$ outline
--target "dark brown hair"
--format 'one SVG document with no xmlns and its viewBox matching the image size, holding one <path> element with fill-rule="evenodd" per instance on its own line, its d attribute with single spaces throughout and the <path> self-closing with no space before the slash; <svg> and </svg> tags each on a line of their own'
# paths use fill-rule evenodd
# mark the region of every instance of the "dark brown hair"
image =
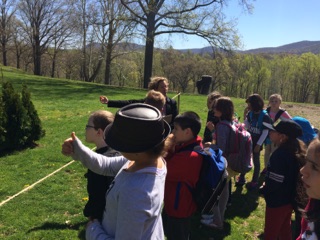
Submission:
<svg viewBox="0 0 320 240">
<path fill-rule="evenodd" d="M 254 94 L 250 95 L 246 100 L 246 103 L 250 103 L 251 107 L 251 110 L 255 112 L 261 111 L 264 107 L 264 101 L 260 95 L 258 94 Z"/>
<path fill-rule="evenodd" d="M 181 127 L 181 129 L 185 129 L 190 128 L 192 132 L 194 137 L 196 138 L 201 128 L 201 122 L 200 118 L 198 114 L 192 111 L 188 111 L 178 115 L 174 120 L 174 123 Z"/>
<path fill-rule="evenodd" d="M 215 110 L 217 110 L 221 112 L 222 114 L 220 118 L 220 120 L 226 120 L 231 122 L 233 121 L 234 111 L 234 107 L 233 103 L 229 97 L 221 97 L 217 99 L 214 105 Z"/>
</svg>

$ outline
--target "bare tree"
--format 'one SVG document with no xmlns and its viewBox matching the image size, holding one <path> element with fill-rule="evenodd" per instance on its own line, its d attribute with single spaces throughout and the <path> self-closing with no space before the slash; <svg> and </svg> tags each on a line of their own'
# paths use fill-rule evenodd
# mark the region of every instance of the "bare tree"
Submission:
<svg viewBox="0 0 320 240">
<path fill-rule="evenodd" d="M 13 28 L 16 30 L 14 32 L 13 30 L 12 39 L 15 51 L 16 63 L 16 68 L 18 68 L 18 70 L 21 66 L 21 59 L 24 53 L 26 53 L 31 48 L 27 45 L 29 44 L 28 37 L 24 31 L 23 30 L 23 26 L 22 22 L 15 18 L 12 21 Z"/>
<path fill-rule="evenodd" d="M 88 44 L 85 43 L 90 36 L 87 35 L 91 34 L 91 39 L 96 42 L 90 43 L 99 48 L 99 54 L 96 66 L 92 71 L 92 74 L 87 75 L 88 81 L 94 81 L 101 69 L 103 61 L 105 59 L 105 65 L 104 84 L 110 84 L 111 68 L 111 63 L 113 59 L 124 53 L 121 51 L 116 52 L 116 47 L 121 40 L 128 39 L 132 34 L 132 22 L 126 21 L 125 14 L 126 9 L 123 6 L 118 0 L 97 0 L 90 2 L 86 0 L 82 0 L 82 5 L 77 8 L 82 9 L 82 27 L 81 27 L 83 35 L 83 45 L 87 46 L 83 51 L 84 55 L 84 62 L 87 62 L 87 58 L 91 58 L 87 53 L 88 49 Z M 82 69 L 85 69 L 84 65 Z M 86 36 L 83 34 L 87 33 Z M 87 24 L 83 23 L 87 22 Z"/>
<path fill-rule="evenodd" d="M 13 33 L 12 22 L 15 10 L 15 0 L 4 0 L 0 1 L 1 6 L 0 7 L 1 14 L 0 19 L 0 36 L 2 55 L 3 65 L 7 67 L 7 44 L 9 41 Z"/>
<path fill-rule="evenodd" d="M 144 81 L 144 88 L 147 88 L 152 72 L 153 55 L 155 36 L 162 34 L 178 33 L 198 36 L 206 40 L 213 46 L 229 49 L 238 44 L 238 37 L 235 28 L 234 21 L 226 22 L 225 17 L 222 11 L 222 7 L 226 4 L 227 0 L 177 0 L 173 1 L 157 0 L 146 1 L 138 0 L 121 0 L 121 3 L 131 12 L 131 20 L 136 22 L 141 27 L 145 37 L 145 58 Z M 250 10 L 249 0 L 239 0 L 245 7 Z"/>
<path fill-rule="evenodd" d="M 81 60 L 80 75 L 80 79 L 88 82 L 93 81 L 99 70 L 99 66 L 101 66 L 101 56 L 103 49 L 99 49 L 98 63 L 93 65 L 93 57 L 91 53 L 96 49 L 95 40 L 95 35 L 93 32 L 93 22 L 92 18 L 97 14 L 95 10 L 95 1 L 91 0 L 74 0 L 73 3 L 73 17 L 72 15 L 73 22 L 76 26 L 77 30 L 77 34 L 79 34 L 79 43 L 82 54 Z"/>
<path fill-rule="evenodd" d="M 68 15 L 64 14 L 67 6 L 63 0 L 20 0 L 18 6 L 18 10 L 19 16 L 24 24 L 24 30 L 27 34 L 32 47 L 33 54 L 34 72 L 35 75 L 41 75 L 41 58 L 43 54 L 47 51 L 47 48 L 53 39 L 58 28 L 61 27 L 60 22 Z M 52 30 L 57 29 L 54 31 Z"/>
<path fill-rule="evenodd" d="M 57 60 L 57 55 L 58 55 L 61 50 L 62 52 L 63 47 L 68 45 L 69 44 L 69 40 L 71 40 L 73 33 L 73 28 L 74 30 L 73 24 L 69 23 L 71 22 L 66 20 L 68 19 L 64 19 L 59 25 L 55 27 L 51 30 L 54 32 L 54 36 L 52 41 L 50 47 L 52 50 L 51 59 L 52 57 L 51 74 L 51 78 L 55 77 L 56 68 Z"/>
</svg>

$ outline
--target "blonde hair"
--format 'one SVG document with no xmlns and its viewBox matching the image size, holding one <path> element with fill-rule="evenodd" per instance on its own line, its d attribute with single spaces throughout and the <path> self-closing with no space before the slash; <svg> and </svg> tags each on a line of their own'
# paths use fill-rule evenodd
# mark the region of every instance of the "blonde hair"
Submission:
<svg viewBox="0 0 320 240">
<path fill-rule="evenodd" d="M 167 82 L 165 83 L 169 84 L 169 82 L 167 78 L 158 76 L 154 76 L 156 77 L 153 77 L 149 80 L 151 80 L 148 85 L 148 89 L 151 90 L 157 90 L 159 88 L 159 84 L 162 82 Z"/>
<path fill-rule="evenodd" d="M 217 91 L 214 91 L 212 92 L 207 95 L 207 99 L 210 100 L 214 100 L 220 97 L 222 97 L 222 94 L 221 93 Z"/>
<path fill-rule="evenodd" d="M 280 94 L 273 94 L 269 97 L 269 101 L 271 101 L 273 99 L 277 99 L 281 102 L 280 103 L 282 102 L 282 98 Z"/>
<path fill-rule="evenodd" d="M 162 111 L 163 107 L 164 107 L 165 103 L 166 100 L 164 96 L 161 92 L 153 90 L 149 90 L 146 96 L 145 103 L 151 105 L 155 107 L 159 110 Z"/>
</svg>

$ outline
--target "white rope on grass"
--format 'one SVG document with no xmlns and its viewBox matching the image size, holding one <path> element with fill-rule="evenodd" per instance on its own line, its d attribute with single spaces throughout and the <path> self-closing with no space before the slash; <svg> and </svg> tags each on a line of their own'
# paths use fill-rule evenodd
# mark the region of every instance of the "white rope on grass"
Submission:
<svg viewBox="0 0 320 240">
<path fill-rule="evenodd" d="M 3 201 L 0 203 L 0 207 L 11 200 L 23 193 L 29 190 L 39 183 L 43 181 L 53 175 L 58 172 L 64 168 L 68 166 L 74 162 L 76 161 L 74 160 L 71 161 L 58 169 L 41 179 L 29 186 L 25 188 L 16 194 Z"/>
</svg>

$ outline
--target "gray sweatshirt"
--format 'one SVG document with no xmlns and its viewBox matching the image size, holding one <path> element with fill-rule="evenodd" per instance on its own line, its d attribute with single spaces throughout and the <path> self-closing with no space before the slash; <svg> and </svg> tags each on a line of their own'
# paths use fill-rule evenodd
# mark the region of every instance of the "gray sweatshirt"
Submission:
<svg viewBox="0 0 320 240">
<path fill-rule="evenodd" d="M 145 168 L 135 172 L 126 172 L 129 161 L 122 156 L 114 157 L 108 157 L 95 153 L 81 143 L 79 139 L 73 142 L 74 150 L 73 159 L 81 161 L 84 166 L 99 174 L 112 176 L 116 176 L 114 181 L 111 185 L 106 195 L 106 204 L 102 224 L 97 221 L 95 221 L 86 228 L 86 239 L 119 239 L 123 240 L 148 239 L 164 239 L 161 215 L 162 206 L 164 194 L 164 188 L 166 173 L 167 171 L 165 165 L 162 169 L 152 168 Z"/>
</svg>

